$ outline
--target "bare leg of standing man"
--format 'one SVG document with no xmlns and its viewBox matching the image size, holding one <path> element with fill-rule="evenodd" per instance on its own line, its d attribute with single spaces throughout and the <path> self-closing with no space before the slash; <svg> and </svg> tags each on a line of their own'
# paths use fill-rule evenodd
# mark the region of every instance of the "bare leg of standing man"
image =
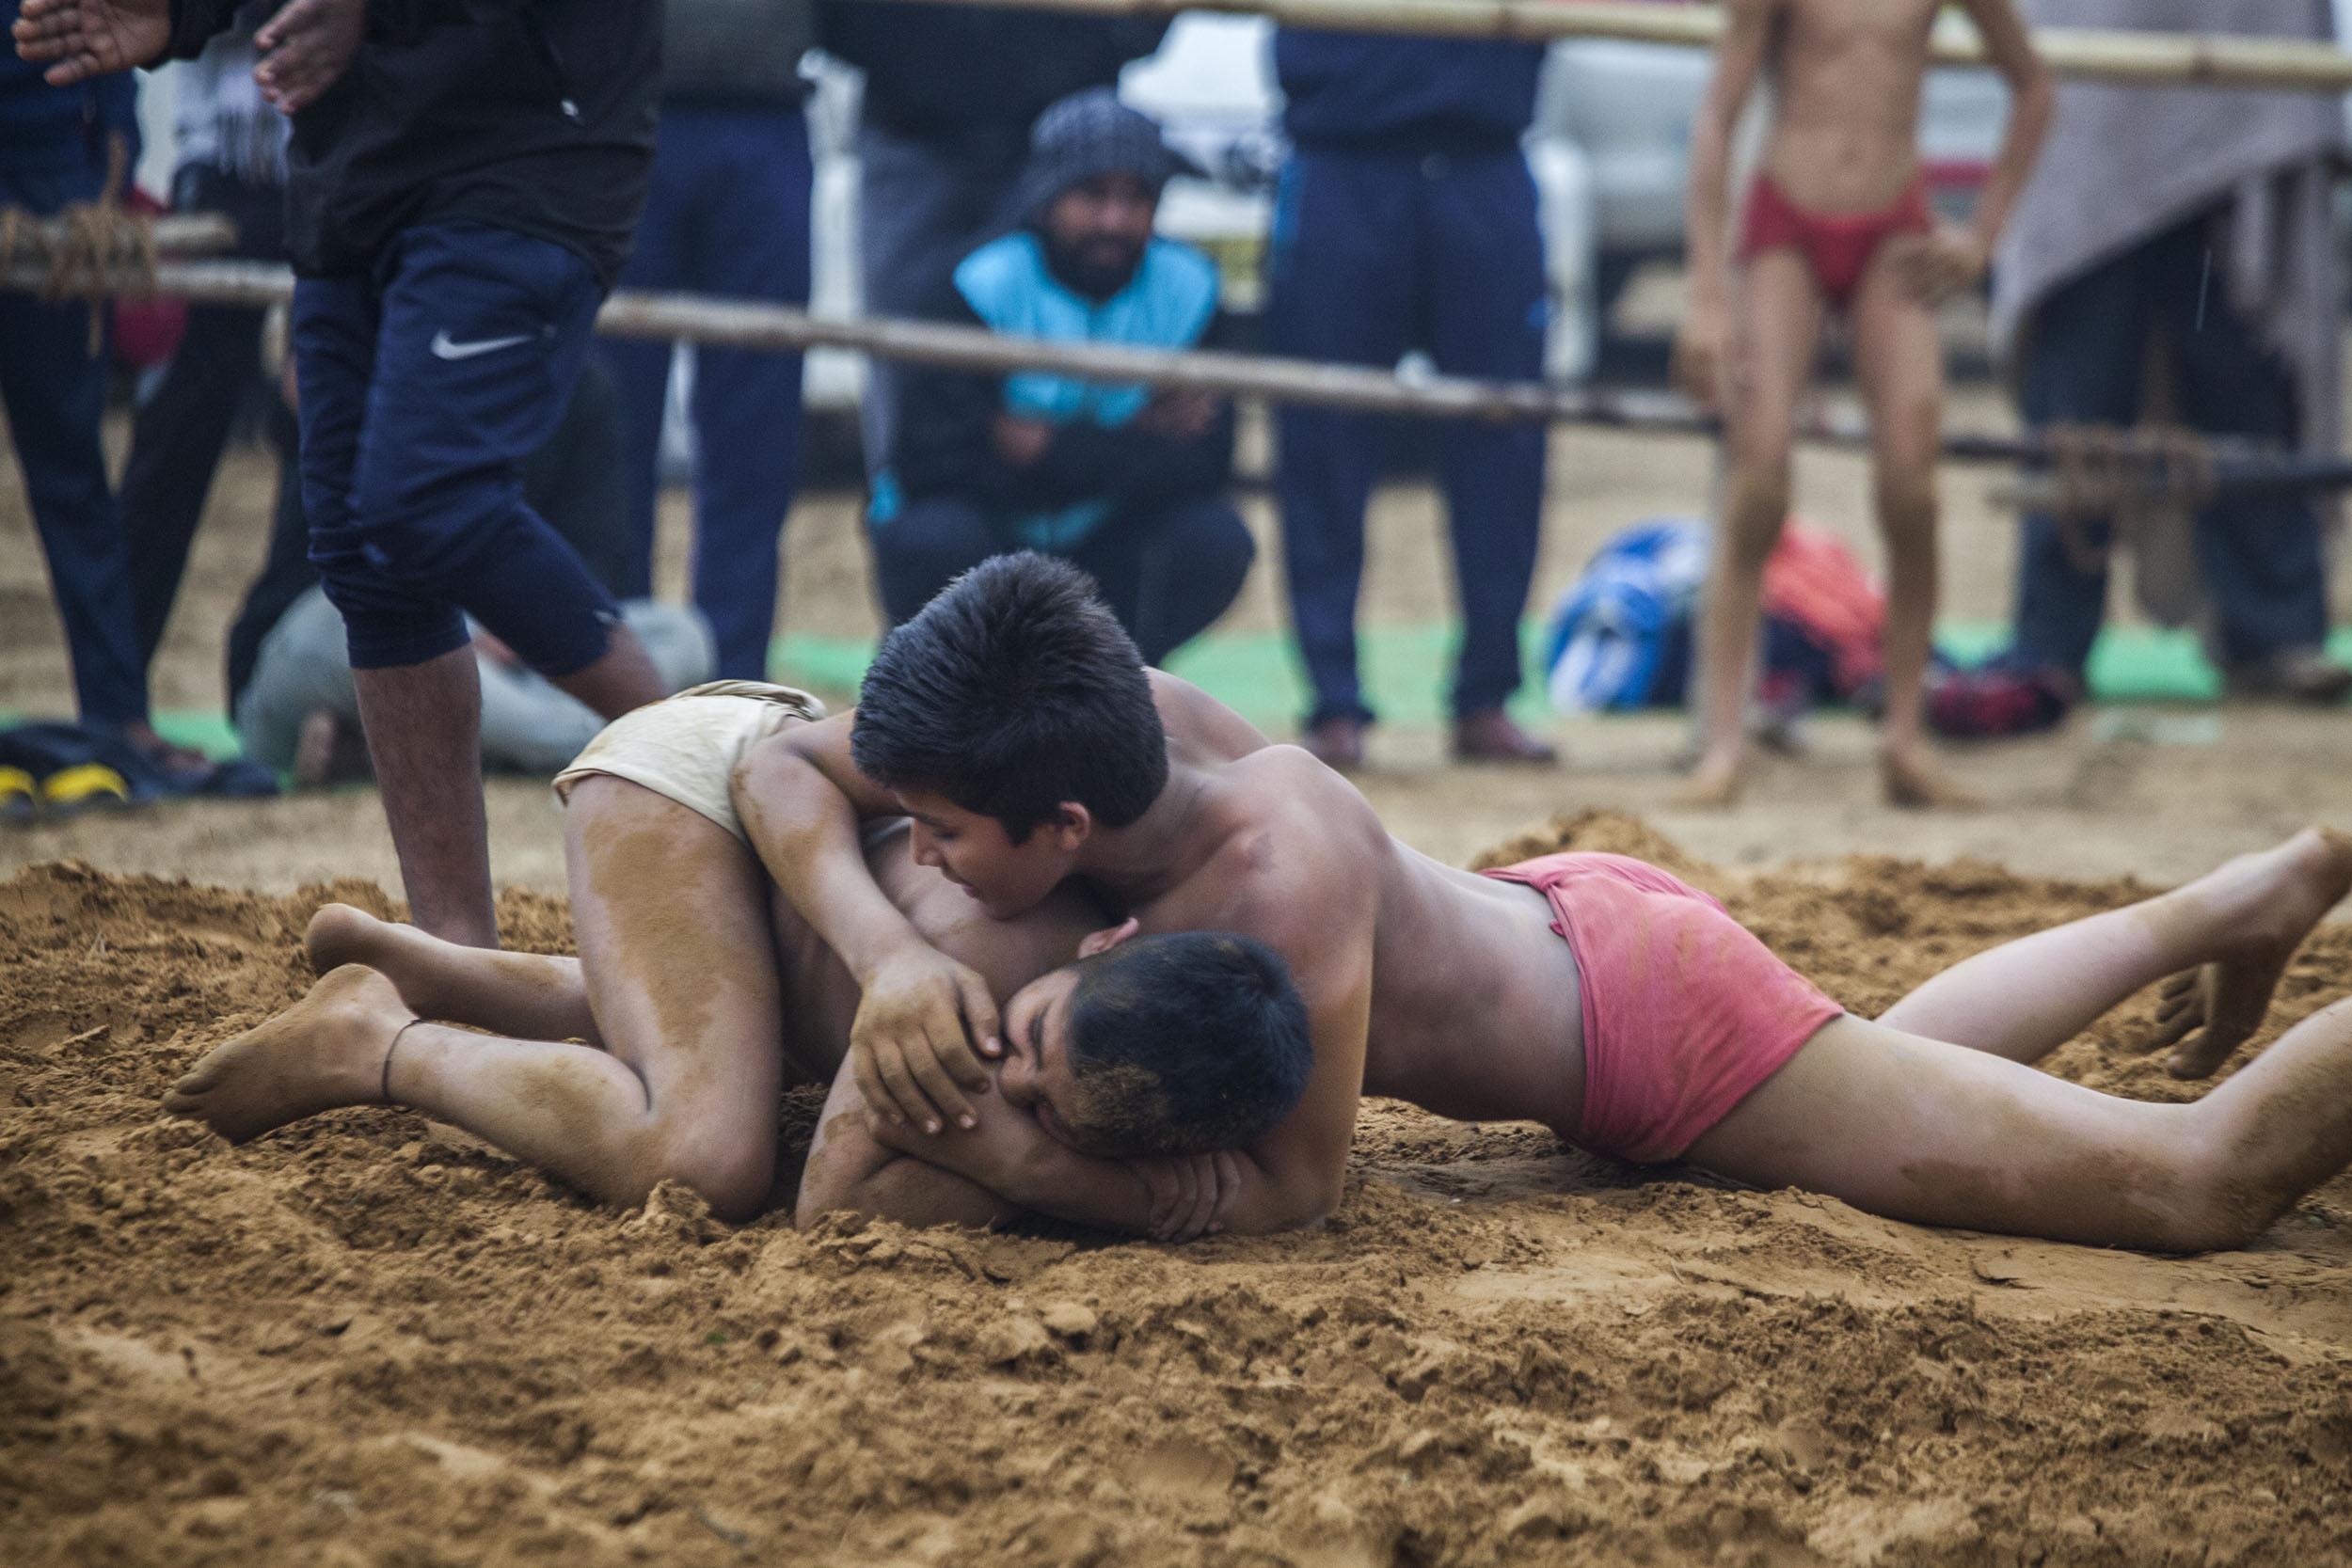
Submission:
<svg viewBox="0 0 2352 1568">
<path fill-rule="evenodd" d="M 602 291 L 587 264 L 564 245 L 460 220 L 408 230 L 386 274 L 302 280 L 294 319 L 303 428 L 302 467 L 313 561 L 346 624 L 356 692 L 415 923 L 453 942 L 497 945 L 480 763 L 480 686 L 466 615 L 469 613 L 559 687 L 610 719 L 664 695 L 651 662 L 585 564 L 522 499 L 519 463 L 551 433 L 569 396 Z"/>
<path fill-rule="evenodd" d="M 354 683 L 414 924 L 446 940 L 472 946 L 498 947 L 482 785 L 479 677 L 471 644 L 419 665 L 354 672 Z M 554 683 L 607 719 L 663 697 L 664 689 L 640 641 L 625 627 L 615 626 L 610 651 L 594 664 Z"/>
</svg>

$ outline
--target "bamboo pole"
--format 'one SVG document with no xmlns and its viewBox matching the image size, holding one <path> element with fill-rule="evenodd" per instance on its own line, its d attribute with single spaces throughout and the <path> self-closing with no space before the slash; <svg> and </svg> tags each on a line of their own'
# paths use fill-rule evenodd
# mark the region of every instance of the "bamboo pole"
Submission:
<svg viewBox="0 0 2352 1568">
<path fill-rule="evenodd" d="M 142 214 L 120 210 L 118 221 L 135 225 L 144 223 L 151 227 L 155 249 L 166 255 L 195 255 L 226 249 L 236 242 L 238 229 L 230 219 L 219 214 L 163 214 L 149 218 Z M 0 262 L 23 261 L 26 255 L 55 254 L 56 249 L 72 242 L 72 227 L 64 217 L 53 216 L 20 222 L 15 240 L 20 255 L 0 258 Z"/>
<path fill-rule="evenodd" d="M 961 0 L 1067 12 L 1159 18 L 1189 9 L 1264 16 L 1283 24 L 1333 29 L 1545 41 L 1569 38 L 1592 38 L 1710 48 L 1723 29 L 1723 12 L 1714 5 L 1669 5 L 1641 0 Z M 2324 41 L 2258 37 L 2043 27 L 2033 34 L 2044 64 L 2060 78 L 2145 86 L 2181 85 L 2329 92 L 2352 91 L 2352 55 Z M 1985 65 L 1982 43 L 1965 19 L 1947 14 L 1934 26 L 1931 56 L 1940 66 Z"/>
<path fill-rule="evenodd" d="M 1056 342 L 1000 335 L 979 327 L 886 318 L 831 318 L 765 302 L 623 290 L 609 297 L 596 325 L 607 335 L 763 349 L 845 348 L 896 359 L 991 374 L 1040 368 L 1103 381 L 1203 389 L 1228 395 L 1342 407 L 1374 414 L 1506 420 L 1567 420 L 1701 432 L 1713 426 L 1680 399 L 1664 393 L 1613 392 L 1532 383 L 1491 382 L 1438 375 L 1406 378 L 1377 369 L 1221 352 L 1154 350 L 1105 344 Z M 289 268 L 271 262 L 198 260 L 163 261 L 153 270 L 152 291 L 209 303 L 266 307 L 290 301 L 294 284 Z M 42 267 L 22 261 L 0 277 L 0 286 L 37 290 L 46 283 Z M 125 273 L 118 284 L 124 293 L 141 290 L 150 280 Z"/>
<path fill-rule="evenodd" d="M 1713 436 L 1714 419 L 1671 392 L 1485 381 L 1438 375 L 1406 377 L 1375 369 L 1225 352 L 1155 350 L 1019 338 L 968 326 L 889 318 L 832 319 L 765 302 L 622 290 L 611 296 L 597 318 L 597 331 L 612 336 L 789 351 L 832 347 L 983 374 L 1040 369 L 1104 381 L 1199 389 L 1229 396 L 1344 408 L 1376 415 L 1589 424 L 1642 434 Z M 234 259 L 160 261 L 151 277 L 123 275 L 122 292 L 151 292 L 205 303 L 267 307 L 291 301 L 294 278 L 284 265 Z M 2206 437 L 2212 479 L 2218 489 L 2352 489 L 2352 462 L 2296 460 L 2243 439 Z M 1943 455 L 1958 461 L 2047 466 L 2050 447 L 2032 435 L 1954 432 L 1943 437 Z M 1867 428 L 1852 412 L 1823 411 L 1802 422 L 1797 435 L 1809 442 L 1851 446 L 1867 443 Z M 42 290 L 47 273 L 39 263 L 22 261 L 0 272 L 0 288 Z M 2177 457 L 2177 446 L 2153 445 L 2141 454 L 2128 432 L 2121 444 L 2124 462 Z"/>
</svg>

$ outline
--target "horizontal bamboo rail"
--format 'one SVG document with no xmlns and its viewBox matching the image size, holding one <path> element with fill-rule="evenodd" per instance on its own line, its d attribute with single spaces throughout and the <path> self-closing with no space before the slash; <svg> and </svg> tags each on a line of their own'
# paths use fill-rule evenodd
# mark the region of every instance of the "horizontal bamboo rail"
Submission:
<svg viewBox="0 0 2352 1568">
<path fill-rule="evenodd" d="M 235 244 L 237 229 L 230 218 L 216 214 L 162 214 L 148 219 L 144 214 L 125 212 L 119 217 L 125 225 L 151 227 L 154 249 L 165 254 L 188 254 L 219 251 Z M 23 222 L 17 237 L 19 255 L 0 258 L 0 263 L 23 260 L 42 250 L 54 250 L 72 242 L 72 227 L 65 218 L 51 216 Z"/>
<path fill-rule="evenodd" d="M 1019 338 L 961 325 L 888 318 L 833 319 L 765 302 L 622 290 L 610 296 L 596 324 L 605 335 L 787 351 L 830 347 L 985 374 L 1041 369 L 1113 383 L 1137 383 L 1391 416 L 1580 423 L 1649 434 L 1712 436 L 1719 427 L 1714 420 L 1675 393 L 1478 380 L 1440 375 L 1405 376 L 1375 369 L 1225 352 L 1155 350 Z M 119 292 L 174 295 L 200 303 L 268 307 L 291 301 L 294 277 L 283 264 L 234 260 L 174 260 L 119 280 Z M 2352 488 L 2352 462 L 2291 458 L 2256 443 L 2209 436 L 2201 444 L 2216 491 Z M 2047 444 L 2034 436 L 1959 432 L 1944 436 L 1943 455 L 1955 460 L 2045 467 L 2052 457 Z M 1804 440 L 1851 446 L 1867 442 L 1867 426 L 1851 414 L 1822 413 L 1800 427 Z M 2119 443 L 2123 465 L 2157 471 L 2180 448 L 2126 432 Z M 0 287 L 40 291 L 48 281 L 42 266 L 22 261 L 0 272 Z"/>
<path fill-rule="evenodd" d="M 1706 432 L 1712 425 L 1679 398 L 1661 393 L 1616 393 L 1533 383 L 1490 382 L 1439 375 L 1404 377 L 1377 369 L 1220 352 L 1159 350 L 1014 338 L 974 327 L 902 319 L 822 317 L 766 302 L 623 290 L 612 294 L 597 319 L 598 331 L 614 336 L 794 351 L 821 347 L 850 349 L 897 359 L 991 374 L 1039 368 L 1105 381 L 1181 388 L 1391 415 L 1509 420 L 1571 420 Z M 205 303 L 265 307 L 291 301 L 294 279 L 283 264 L 245 261 L 183 259 L 160 261 L 150 278 L 126 272 L 113 289 L 125 293 L 153 292 Z M 0 277 L 0 286 L 38 291 L 46 281 L 41 267 L 22 262 Z"/>
<path fill-rule="evenodd" d="M 1067 12 L 1162 19 L 1187 9 L 1261 15 L 1284 24 L 1330 29 L 1544 41 L 1582 37 L 1709 48 L 1723 30 L 1723 15 L 1718 6 L 1633 3 L 1629 0 L 963 0 Z M 2147 86 L 2185 85 L 2331 92 L 2352 91 L 2352 55 L 2323 41 L 2255 37 L 2043 27 L 2035 32 L 2036 44 L 2048 69 L 2061 78 Z M 1932 55 L 1938 65 L 1984 65 L 1982 43 L 1963 18 L 1947 15 L 1933 30 Z"/>
</svg>

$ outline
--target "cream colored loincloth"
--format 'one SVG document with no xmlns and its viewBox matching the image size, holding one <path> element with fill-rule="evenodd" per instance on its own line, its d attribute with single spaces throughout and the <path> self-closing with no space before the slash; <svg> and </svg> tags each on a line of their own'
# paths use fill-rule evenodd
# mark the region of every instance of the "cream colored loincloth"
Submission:
<svg viewBox="0 0 2352 1568">
<path fill-rule="evenodd" d="M 818 720 L 827 716 L 821 701 L 796 689 L 753 681 L 720 681 L 698 686 L 622 716 L 601 731 L 552 782 L 559 801 L 567 800 L 571 786 L 584 776 L 603 774 L 631 782 L 693 810 L 748 844 L 731 797 L 734 770 L 751 748 L 793 718 Z"/>
</svg>

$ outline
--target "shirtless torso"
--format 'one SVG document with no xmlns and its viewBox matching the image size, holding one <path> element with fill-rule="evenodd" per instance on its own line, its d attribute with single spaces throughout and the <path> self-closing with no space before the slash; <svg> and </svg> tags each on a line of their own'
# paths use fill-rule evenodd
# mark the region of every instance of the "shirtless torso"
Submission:
<svg viewBox="0 0 2352 1568">
<path fill-rule="evenodd" d="M 1154 672 L 1151 688 L 1166 734 L 1169 782 L 1138 822 L 1095 833 L 1043 876 L 1076 878 L 1118 918 L 1134 917 L 1141 932 L 1232 931 L 1263 941 L 1287 962 L 1310 1012 L 1315 1068 L 1298 1111 L 1256 1149 L 1236 1226 L 1265 1230 L 1314 1221 L 1337 1204 L 1359 1095 L 1404 1096 L 1463 1117 L 1532 1117 L 1572 1130 L 1582 1104 L 1577 970 L 1541 895 L 1440 865 L 1391 839 L 1356 787 L 1297 748 L 1278 746 L 1195 688 Z M 976 1041 L 994 1028 L 969 1002 L 925 1015 L 902 1000 L 921 985 L 962 984 L 952 976 L 890 969 L 921 936 L 882 900 L 862 862 L 850 859 L 858 819 L 912 812 L 914 857 L 966 885 L 1005 884 L 1003 834 L 941 798 L 878 789 L 849 760 L 850 714 L 779 737 L 749 759 L 735 789 L 755 845 L 786 895 L 865 984 L 855 1028 L 933 1043 L 969 1022 Z M 933 1091 L 929 1102 L 960 1117 L 964 1101 Z M 1001 919 L 1028 907 L 1019 899 L 988 911 Z M 1486 1002 L 1470 1017 L 1459 1004 L 1466 993 Z M 969 841 L 993 834 L 985 852 Z"/>
<path fill-rule="evenodd" d="M 1237 753 L 1186 734 L 1186 708 L 1198 693 L 1165 675 L 1153 677 L 1173 743 L 1189 747 L 1203 761 L 1195 808 L 1202 855 L 1176 885 L 1128 906 L 1144 931 L 1248 929 L 1280 908 L 1279 930 L 1300 921 L 1328 927 L 1337 947 L 1359 924 L 1369 942 L 1369 991 L 1361 1081 L 1363 1093 L 1405 1099 L 1460 1119 L 1528 1118 L 1572 1130 L 1580 1113 L 1582 1082 L 1578 975 L 1567 947 L 1551 929 L 1551 910 L 1540 893 L 1444 865 L 1393 839 L 1352 783 L 1295 747 L 1267 745 Z M 1465 995 L 1484 999 L 1476 1010 L 1462 1007 Z M 1344 877 L 1345 895 L 1333 891 L 1334 872 Z"/>
<path fill-rule="evenodd" d="M 1968 802 L 1928 756 L 1923 695 L 1937 589 L 1935 477 L 1943 378 L 1936 305 L 1981 279 L 1995 239 L 2034 162 L 2052 108 L 2052 89 L 2011 0 L 1961 0 L 2012 95 L 2002 144 L 1963 225 L 1939 222 L 1930 208 L 1916 152 L 1918 117 L 1939 0 L 1729 0 L 1712 78 L 1692 130 L 1686 218 L 1690 303 L 1674 350 L 1677 385 L 1724 418 L 1727 467 L 1693 673 L 1701 752 L 1684 803 L 1720 808 L 1739 794 L 1763 570 L 1789 510 L 1792 431 L 1827 314 L 1841 314 L 1851 327 L 1851 358 L 1869 416 L 1879 524 L 1885 542 L 1889 601 L 1883 636 L 1882 779 L 1889 802 L 1909 807 Z M 1742 194 L 1730 179 L 1735 129 L 1758 81 L 1772 87 L 1772 119 L 1759 171 Z"/>
<path fill-rule="evenodd" d="M 1784 0 L 1774 9 L 1764 70 L 1773 92 L 1772 127 L 1763 153 L 1763 169 L 1788 198 L 1809 211 L 1825 214 L 1867 212 L 1884 208 L 1905 190 L 1918 172 L 1915 137 L 1928 57 L 1927 40 L 1942 0 Z"/>
</svg>

